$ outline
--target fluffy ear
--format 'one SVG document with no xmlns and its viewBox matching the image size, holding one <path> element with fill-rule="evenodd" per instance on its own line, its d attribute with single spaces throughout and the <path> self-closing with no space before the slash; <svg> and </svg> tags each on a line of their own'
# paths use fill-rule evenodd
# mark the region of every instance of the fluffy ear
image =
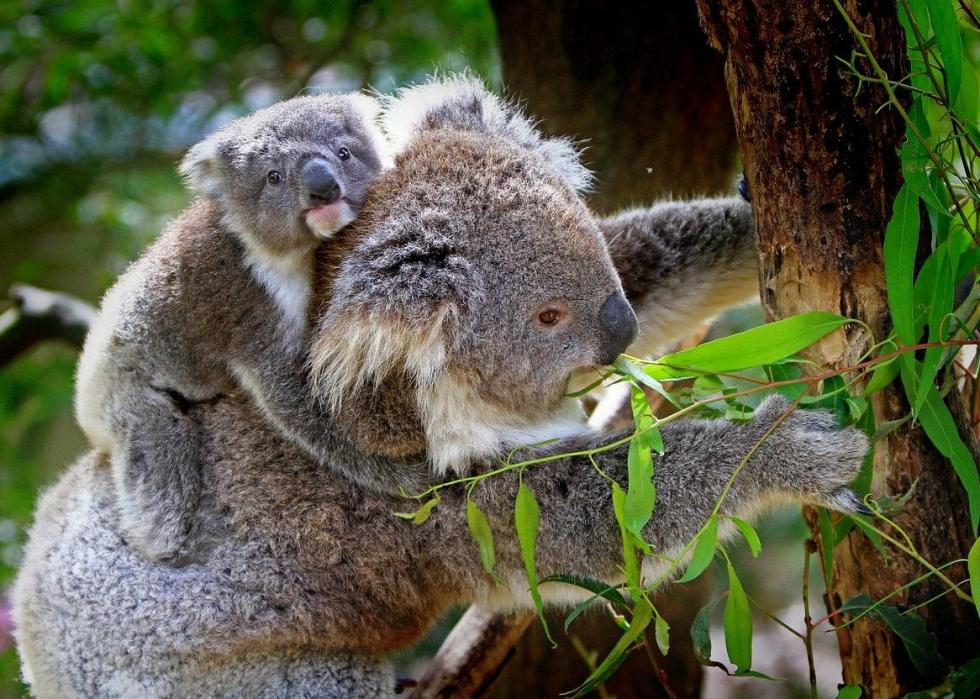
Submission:
<svg viewBox="0 0 980 699">
<path fill-rule="evenodd" d="M 391 167 L 393 160 L 393 148 L 382 132 L 380 126 L 380 120 L 382 105 L 379 97 L 359 92 L 354 92 L 346 95 L 355 111 L 363 119 L 367 129 L 366 135 L 375 151 L 379 156 L 385 168 Z"/>
<path fill-rule="evenodd" d="M 444 129 L 476 131 L 509 140 L 537 156 L 554 168 L 558 176 L 577 192 L 585 192 L 592 183 L 592 175 L 581 163 L 579 152 L 570 140 L 562 138 L 545 138 L 531 120 L 523 114 L 520 108 L 492 94 L 480 80 L 470 75 L 460 75 L 434 79 L 427 83 L 402 90 L 386 104 L 381 123 L 397 151 L 403 149 L 416 134 L 422 131 Z"/>
<path fill-rule="evenodd" d="M 226 147 L 223 131 L 218 131 L 192 147 L 183 158 L 179 167 L 179 172 L 189 188 L 196 193 L 207 196 L 212 196 L 218 193 L 220 183 L 222 150 Z"/>
<path fill-rule="evenodd" d="M 371 233 L 341 264 L 326 312 L 322 314 L 318 332 L 310 354 L 311 368 L 318 393 L 338 411 L 344 400 L 365 385 L 376 385 L 394 371 L 406 371 L 418 387 L 431 385 L 444 371 L 448 349 L 459 341 L 461 320 L 483 293 L 474 270 L 454 244 L 450 218 L 438 214 L 410 212 Z"/>
</svg>

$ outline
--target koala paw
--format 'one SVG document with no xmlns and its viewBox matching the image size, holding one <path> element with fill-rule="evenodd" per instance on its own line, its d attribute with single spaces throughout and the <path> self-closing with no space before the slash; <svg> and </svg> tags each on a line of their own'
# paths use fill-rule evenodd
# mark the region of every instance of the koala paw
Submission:
<svg viewBox="0 0 980 699">
<path fill-rule="evenodd" d="M 857 477 L 869 448 L 869 441 L 866 435 L 854 428 L 840 428 L 832 414 L 824 411 L 808 410 L 796 410 L 785 418 L 769 439 L 770 475 L 779 488 L 808 503 L 825 506 L 846 513 L 868 513 L 858 496 L 847 486 Z M 789 404 L 780 396 L 768 398 L 756 412 L 763 424 L 772 422 L 789 409 Z"/>
</svg>

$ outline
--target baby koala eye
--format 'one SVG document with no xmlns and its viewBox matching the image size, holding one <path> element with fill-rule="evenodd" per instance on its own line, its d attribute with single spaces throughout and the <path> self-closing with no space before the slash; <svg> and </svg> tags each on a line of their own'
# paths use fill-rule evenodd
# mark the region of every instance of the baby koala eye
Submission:
<svg viewBox="0 0 980 699">
<path fill-rule="evenodd" d="M 543 329 L 553 329 L 563 324 L 568 316 L 568 310 L 566 306 L 559 302 L 550 302 L 538 310 L 535 319 L 537 325 Z"/>
<path fill-rule="evenodd" d="M 281 173 L 275 170 L 272 170 L 267 173 L 267 180 L 269 184 L 273 185 L 277 185 L 281 183 L 283 179 Z"/>
<path fill-rule="evenodd" d="M 341 161 L 346 161 L 350 159 L 351 155 L 350 151 L 345 147 L 341 147 L 338 151 L 337 155 Z"/>
</svg>

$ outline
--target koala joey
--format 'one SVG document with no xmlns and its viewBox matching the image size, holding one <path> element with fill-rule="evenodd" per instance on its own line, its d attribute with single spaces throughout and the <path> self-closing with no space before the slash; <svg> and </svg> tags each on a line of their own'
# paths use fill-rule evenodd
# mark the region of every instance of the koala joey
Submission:
<svg viewBox="0 0 980 699">
<path fill-rule="evenodd" d="M 690 267 L 670 262 L 706 247 L 704 270 L 736 265 L 753 235 L 746 203 L 736 199 L 656 208 L 599 222 L 577 194 L 586 177 L 569 144 L 542 136 L 527 118 L 470 80 L 431 84 L 409 90 L 387 107 L 386 131 L 402 141 L 394 166 L 376 177 L 359 217 L 327 248 L 317 275 L 317 321 L 310 337 L 310 357 L 325 404 L 343 406 L 310 428 L 329 436 L 328 468 L 275 425 L 261 402 L 235 391 L 189 406 L 200 428 L 201 508 L 220 534 L 199 562 L 179 568 L 154 564 L 132 551 L 115 520 L 110 468 L 119 453 L 84 455 L 41 500 L 12 597 L 24 677 L 38 696 L 391 697 L 395 678 L 385 656 L 418 640 L 451 606 L 472 603 L 526 609 L 532 606 L 513 517 L 519 479 L 534 492 L 541 510 L 535 557 L 540 579 L 560 572 L 622 583 L 623 550 L 607 478 L 628 482 L 628 432 L 597 436 L 569 408 L 566 386 L 570 372 L 604 362 L 631 341 L 636 325 L 621 296 L 632 297 L 641 317 L 668 303 L 696 320 L 705 286 L 679 283 Z M 679 556 L 722 498 L 721 515 L 750 516 L 771 501 L 818 503 L 853 512 L 859 504 L 847 487 L 860 468 L 868 440 L 854 428 L 841 430 L 827 413 L 795 411 L 777 396 L 762 404 L 750 422 L 680 420 L 664 426 L 665 453 L 654 455 L 657 505 L 642 534 L 658 554 L 643 560 L 647 582 L 660 577 L 662 556 Z M 533 451 L 541 460 L 523 471 L 496 474 L 471 490 L 459 484 L 441 489 L 439 503 L 425 524 L 416 527 L 391 515 L 414 505 L 377 483 L 432 470 L 478 472 L 496 467 L 519 445 L 562 437 Z M 497 583 L 484 570 L 466 523 L 469 498 L 485 513 L 495 542 Z M 216 305 L 246 301 L 238 288 L 205 288 L 195 312 L 208 314 L 208 292 Z M 571 586 L 548 582 L 540 587 L 546 604 L 566 604 L 583 599 Z M 605 242 L 610 232 L 627 225 L 626 245 Z M 155 427 L 171 440 L 188 439 L 165 424 Z M 714 221 L 718 227 L 694 236 L 697 221 Z M 601 447 L 592 460 L 580 452 Z"/>
<path fill-rule="evenodd" d="M 189 150 L 179 169 L 199 198 L 163 232 L 160 238 L 126 271 L 106 296 L 84 348 L 79 367 L 76 402 L 78 421 L 96 449 L 111 455 L 121 528 L 131 545 L 153 561 L 187 562 L 203 542 L 195 516 L 200 494 L 198 405 L 215 400 L 239 383 L 281 423 L 302 409 L 308 398 L 291 385 L 278 414 L 277 392 L 285 389 L 276 376 L 298 373 L 302 363 L 316 246 L 356 218 L 368 185 L 386 164 L 386 144 L 375 124 L 378 104 L 365 94 L 297 96 L 233 122 Z"/>
</svg>

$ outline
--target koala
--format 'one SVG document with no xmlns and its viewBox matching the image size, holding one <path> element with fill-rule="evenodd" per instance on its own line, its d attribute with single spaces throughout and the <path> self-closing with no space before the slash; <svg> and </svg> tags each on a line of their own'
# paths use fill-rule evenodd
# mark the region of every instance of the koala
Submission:
<svg viewBox="0 0 980 699">
<path fill-rule="evenodd" d="M 196 516 L 201 498 L 199 426 L 192 407 L 216 399 L 242 384 L 275 420 L 300 415 L 307 404 L 314 420 L 318 417 L 311 394 L 282 393 L 278 374 L 297 373 L 304 356 L 316 246 L 356 218 L 368 185 L 386 163 L 386 145 L 375 123 L 378 102 L 362 94 L 295 97 L 233 122 L 189 150 L 179 169 L 199 197 L 123 275 L 106 296 L 85 344 L 78 370 L 76 410 L 79 423 L 95 448 L 111 455 L 121 530 L 133 547 L 152 560 L 179 564 L 191 559 L 208 538 Z"/>
<path fill-rule="evenodd" d="M 470 79 L 455 79 L 409 88 L 386 106 L 384 119 L 399 151 L 396 162 L 373 181 L 359 216 L 318 254 L 315 290 L 318 312 L 309 341 L 312 389 L 327 407 L 325 421 L 310 428 L 331 434 L 330 469 L 280 430 L 248 391 L 236 390 L 187 406 L 200 428 L 201 504 L 223 532 L 201 560 L 180 568 L 154 564 L 135 552 L 116 523 L 112 454 L 95 451 L 82 457 L 41 500 L 13 593 L 16 636 L 25 678 L 37 696 L 147 696 L 378 697 L 395 692 L 389 654 L 418 640 L 452 605 L 478 603 L 502 609 L 526 609 L 532 604 L 512 519 L 518 473 L 497 474 L 467 493 L 462 485 L 446 487 L 429 520 L 419 527 L 392 516 L 414 504 L 378 482 L 418 489 L 447 473 L 486 473 L 521 445 L 550 434 L 561 441 L 519 449 L 514 458 L 538 457 L 521 476 L 541 506 L 536 565 L 541 578 L 560 572 L 621 583 L 622 548 L 608 483 L 581 449 L 602 447 L 594 463 L 621 485 L 627 482 L 627 433 L 597 434 L 564 393 L 571 372 L 606 362 L 635 338 L 636 320 L 622 298 L 631 290 L 641 317 L 662 303 L 696 310 L 698 288 L 672 282 L 682 267 L 665 263 L 640 274 L 634 257 L 618 258 L 579 195 L 588 178 L 569 143 L 541 136 L 529 119 Z M 846 487 L 859 470 L 869 442 L 855 429 L 839 429 L 829 413 L 793 411 L 777 396 L 764 402 L 750 422 L 684 420 L 664 426 L 665 453 L 654 455 L 657 506 L 643 533 L 658 554 L 675 557 L 708 519 L 728 480 L 740 469 L 719 512 L 749 517 L 767 503 L 805 501 L 854 512 L 858 501 Z M 699 244 L 671 228 L 690 225 L 680 209 L 672 216 L 639 217 L 631 231 L 638 253 Z M 468 496 L 485 512 L 495 541 L 499 585 L 485 573 L 465 523 Z M 547 605 L 563 605 L 583 599 L 580 589 L 549 582 L 540 588 Z M 662 572 L 656 556 L 642 562 L 647 582 Z M 727 252 L 712 246 L 713 264 L 724 266 Z M 738 237 L 741 217 L 729 216 L 724 224 Z M 704 203 L 689 208 L 692 221 L 702 220 Z M 741 203 L 713 203 L 720 211 Z"/>
</svg>

